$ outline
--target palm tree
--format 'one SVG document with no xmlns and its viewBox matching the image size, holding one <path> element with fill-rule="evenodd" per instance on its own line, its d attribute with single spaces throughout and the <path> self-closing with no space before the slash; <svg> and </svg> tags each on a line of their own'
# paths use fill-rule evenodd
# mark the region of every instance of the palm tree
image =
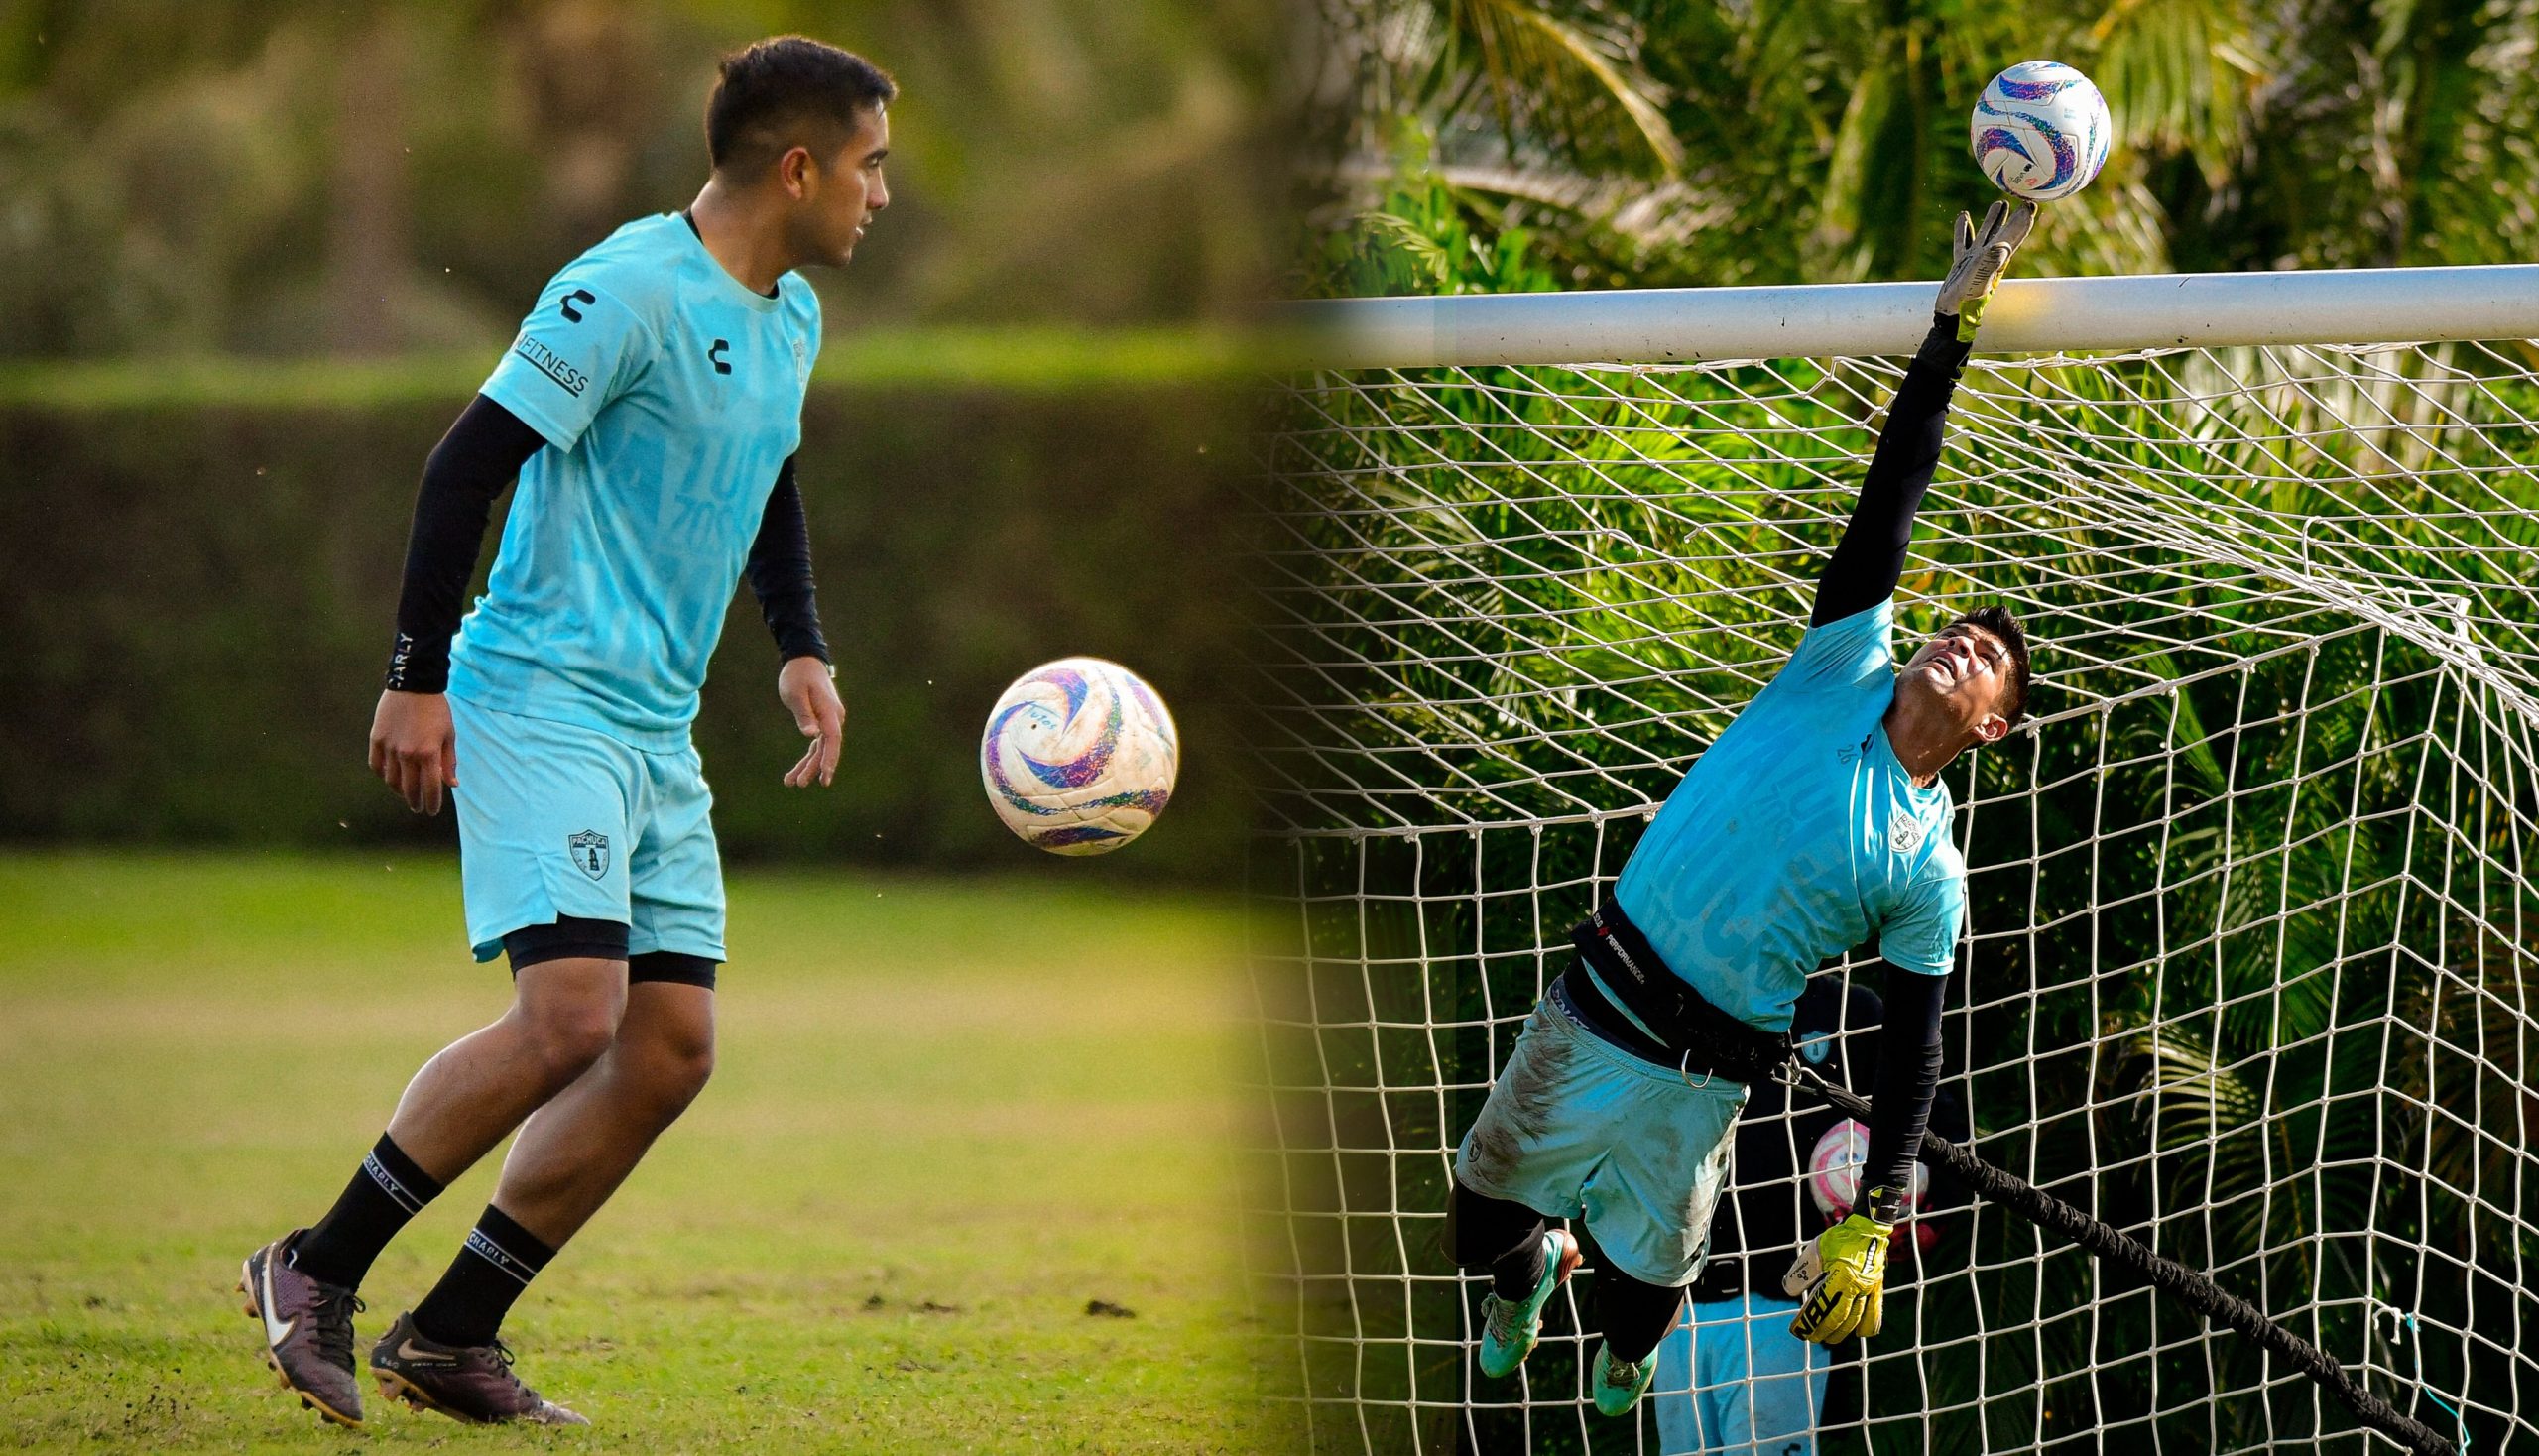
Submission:
<svg viewBox="0 0 2539 1456">
<path fill-rule="evenodd" d="M 1418 162 L 1447 178 L 1476 227 L 1523 226 L 1566 283 L 1739 283 L 1929 277 L 1945 264 L 1944 218 L 1990 191 L 1965 158 L 1964 115 L 1986 78 L 2011 61 L 2045 54 L 2083 66 L 2107 91 L 2121 137 L 2106 175 L 2056 210 L 2022 268 L 2097 273 L 2521 259 L 2539 254 L 2539 5 L 2418 0 L 2359 11 L 2314 4 L 2264 8 L 2246 0 L 2113 0 L 2102 9 L 2050 16 L 1922 0 L 1876 6 L 1810 0 L 1767 5 L 1510 0 L 1486 8 L 1434 0 L 1327 0 L 1333 34 L 1357 38 L 1322 89 L 1357 103 L 1356 124 L 1334 128 L 1339 180 L 1372 186 L 1393 170 L 1391 117 L 1418 116 L 1436 143 Z M 1520 28 L 1571 39 L 1567 48 L 1510 44 Z"/>
</svg>

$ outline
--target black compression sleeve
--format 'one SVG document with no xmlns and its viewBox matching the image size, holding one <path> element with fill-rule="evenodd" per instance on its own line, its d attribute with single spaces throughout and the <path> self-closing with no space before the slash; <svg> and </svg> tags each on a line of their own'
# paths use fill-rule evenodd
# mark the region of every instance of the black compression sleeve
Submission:
<svg viewBox="0 0 2539 1456">
<path fill-rule="evenodd" d="M 1908 1191 L 1914 1163 L 1920 1152 L 1942 1066 L 1941 1011 L 1950 977 L 1905 970 L 1888 964 L 1873 1105 L 1874 1125 L 1862 1182 L 1865 1187 Z"/>
<path fill-rule="evenodd" d="M 833 661 L 819 625 L 806 516 L 791 457 L 782 467 L 749 554 L 747 576 L 784 661 L 806 656 L 826 662 Z"/>
<path fill-rule="evenodd" d="M 1820 580 L 1810 625 L 1820 627 L 1875 605 L 1892 595 L 1901 576 L 1918 508 L 1934 474 L 1943 443 L 1947 409 L 1972 346 L 1957 341 L 1954 318 L 1939 319 L 1914 357 L 1894 397 L 1847 529 Z"/>
<path fill-rule="evenodd" d="M 395 691 L 438 693 L 446 689 L 451 640 L 459 623 L 493 504 L 523 465 L 545 441 L 534 428 L 481 394 L 473 399 L 427 458 L 417 498 L 397 617 L 397 633 L 385 685 Z"/>
</svg>

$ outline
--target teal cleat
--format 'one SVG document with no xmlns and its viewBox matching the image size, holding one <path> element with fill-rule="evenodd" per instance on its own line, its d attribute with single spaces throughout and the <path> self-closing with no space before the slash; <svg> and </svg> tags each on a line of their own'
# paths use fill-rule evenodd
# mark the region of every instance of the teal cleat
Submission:
<svg viewBox="0 0 2539 1456">
<path fill-rule="evenodd" d="M 1608 1346 L 1601 1343 L 1593 1366 L 1592 1395 L 1598 1410 L 1606 1416 L 1617 1417 L 1629 1414 L 1653 1382 L 1656 1367 L 1654 1352 L 1637 1363 L 1615 1361 Z"/>
<path fill-rule="evenodd" d="M 1535 1347 L 1541 1331 L 1542 1311 L 1554 1290 L 1567 1280 L 1581 1261 L 1582 1253 L 1575 1239 L 1564 1230 L 1553 1229 L 1544 1233 L 1544 1272 L 1532 1295 L 1523 1301 L 1504 1301 L 1493 1291 L 1483 1301 L 1484 1325 L 1478 1360 L 1483 1375 L 1501 1379 L 1514 1372 Z"/>
</svg>

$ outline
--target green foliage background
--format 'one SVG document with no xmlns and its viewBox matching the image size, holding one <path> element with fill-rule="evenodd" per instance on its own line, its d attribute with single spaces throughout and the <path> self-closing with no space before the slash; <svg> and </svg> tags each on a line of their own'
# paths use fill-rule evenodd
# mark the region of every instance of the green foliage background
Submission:
<svg viewBox="0 0 2539 1456">
<path fill-rule="evenodd" d="M 1040 390 L 817 386 L 806 409 L 802 467 L 823 612 L 849 712 L 847 749 L 834 787 L 806 792 L 778 784 L 800 739 L 774 695 L 775 654 L 746 590 L 737 595 L 697 725 L 727 854 L 900 863 L 1025 865 L 1043 860 L 995 821 L 978 783 L 976 737 L 1003 685 L 1042 660 L 1086 652 L 1131 663 L 1179 714 L 1186 770 L 1174 808 L 1114 873 L 1221 874 L 1234 860 L 1241 809 L 1227 743 L 1225 639 L 1235 560 L 1220 466 L 1240 456 L 1238 402 L 1222 386 L 1112 383 Z M 390 630 L 416 470 L 465 395 L 433 391 L 377 404 L 0 405 L 0 459 L 42 463 L 42 487 L 0 491 L 0 547 L 17 566 L 0 577 L 0 641 L 8 642 L 13 707 L 0 721 L 0 824 L 17 839 L 323 846 L 448 841 L 450 822 L 415 820 L 367 772 L 362 755 Z"/>
<path fill-rule="evenodd" d="M 1312 171 L 1310 233 L 1382 247 L 1406 129 L 1420 180 L 1442 186 L 1487 253 L 1499 231 L 1523 228 L 1561 288 L 1934 279 L 1947 265 L 1946 219 L 1992 195 L 1967 156 L 1967 118 L 1985 81 L 2013 61 L 2046 57 L 2081 66 L 2107 94 L 2119 134 L 2111 162 L 2092 187 L 2058 204 L 2017 265 L 2026 276 L 2523 261 L 2539 256 L 2539 6 L 2528 0 L 2121 0 L 2066 6 L 1984 6 L 1957 0 L 1321 0 L 1310 86 L 1321 166 Z M 1302 285 L 1316 292 L 1364 292 L 1310 266 Z"/>
<path fill-rule="evenodd" d="M 849 271 L 814 277 L 827 304 L 831 347 L 872 323 L 1133 322 L 1232 315 L 1272 268 L 1275 141 L 1263 109 L 1284 33 L 1273 1 L 1117 0 L 1095 7 L 1042 0 L 114 0 L 0 1 L 0 357 L 389 352 L 500 344 L 546 276 L 630 217 L 684 206 L 706 174 L 701 114 L 719 53 L 773 33 L 801 32 L 860 51 L 896 74 L 891 205 Z"/>
<path fill-rule="evenodd" d="M 1002 831 L 975 782 L 975 738 L 997 690 L 1041 660 L 1101 652 L 1149 675 L 1180 714 L 1189 752 L 1181 796 L 1161 829 L 1108 873 L 1217 874 L 1233 859 L 1236 810 L 1219 707 L 1230 552 L 1219 466 L 1240 454 L 1231 379 L 1249 366 L 1227 324 L 1259 290 L 1282 238 L 1267 102 L 1284 30 L 1273 3 L 841 0 L 378 0 L 353 6 L 315 0 L 0 0 L 0 661 L 14 697 L 0 729 L 0 839 L 299 846 L 445 841 L 450 825 L 412 822 L 361 771 L 419 469 L 547 276 L 631 217 L 684 206 L 707 176 L 701 117 L 718 54 L 772 33 L 801 32 L 858 50 L 896 74 L 890 205 L 849 270 L 814 270 L 828 324 L 801 455 L 824 610 L 850 711 L 848 759 L 833 790 L 791 796 L 775 782 L 799 745 L 774 694 L 765 631 L 742 591 L 698 727 L 730 853 L 947 865 L 1040 862 Z"/>
</svg>

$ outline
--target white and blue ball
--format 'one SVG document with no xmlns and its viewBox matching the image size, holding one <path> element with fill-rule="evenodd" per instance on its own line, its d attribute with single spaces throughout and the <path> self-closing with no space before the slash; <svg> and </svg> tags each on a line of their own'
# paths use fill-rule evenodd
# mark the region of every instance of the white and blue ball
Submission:
<svg viewBox="0 0 2539 1456">
<path fill-rule="evenodd" d="M 1971 118 L 1971 149 L 1980 168 L 1999 188 L 2021 198 L 2042 202 L 2063 198 L 2080 190 L 2095 178 L 2108 157 L 2115 129 L 2105 98 L 2087 76 L 2071 66 L 2048 61 L 2027 61 L 2006 68 L 1986 87 Z"/>
<path fill-rule="evenodd" d="M 981 746 L 982 775 L 991 804 L 1004 823 L 1026 842 L 1059 855 L 1094 855 L 1120 848 L 1146 830 L 1168 803 L 1178 771 L 1177 729 L 1159 696 L 1131 670 L 1101 658 L 1074 657 L 1047 664 L 1017 679 L 995 704 Z"/>
</svg>

